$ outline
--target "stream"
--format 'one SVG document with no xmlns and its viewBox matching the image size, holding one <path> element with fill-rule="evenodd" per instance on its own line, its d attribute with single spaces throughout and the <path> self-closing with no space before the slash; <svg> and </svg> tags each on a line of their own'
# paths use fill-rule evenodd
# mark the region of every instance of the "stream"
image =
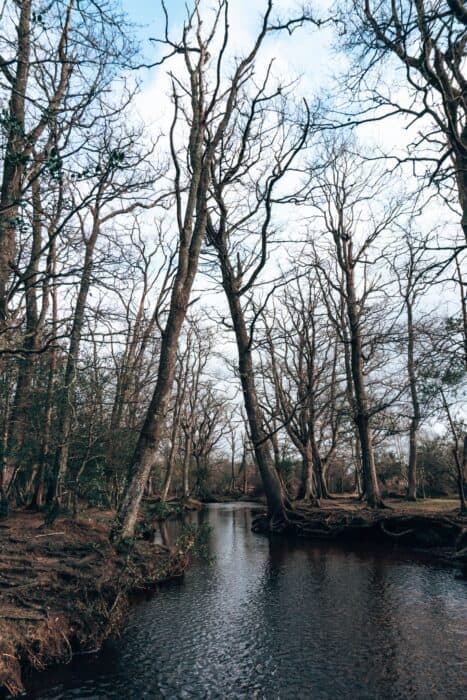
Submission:
<svg viewBox="0 0 467 700">
<path fill-rule="evenodd" d="M 251 533 L 254 504 L 215 504 L 188 517 L 192 522 L 210 525 L 207 546 L 213 561 L 196 561 L 181 581 L 164 584 L 152 596 L 133 606 L 121 638 L 108 643 L 98 656 L 76 656 L 71 664 L 36 676 L 27 698 L 54 700 L 114 698 L 118 700 L 216 698 L 346 700 L 410 699 L 467 699 L 467 582 L 451 569 L 421 554 L 396 549 L 381 551 L 372 546 L 272 540 Z M 169 535 L 173 537 L 180 526 L 177 522 L 168 522 Z"/>
</svg>

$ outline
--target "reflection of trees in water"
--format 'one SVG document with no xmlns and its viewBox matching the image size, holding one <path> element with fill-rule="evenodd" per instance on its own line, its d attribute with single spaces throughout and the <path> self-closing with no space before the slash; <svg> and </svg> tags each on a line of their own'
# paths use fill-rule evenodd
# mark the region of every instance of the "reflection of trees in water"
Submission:
<svg viewBox="0 0 467 700">
<path fill-rule="evenodd" d="M 322 673 L 341 674 L 341 678 L 336 678 L 336 688 L 354 666 L 376 660 L 369 672 L 375 674 L 370 686 L 375 687 L 390 676 L 397 680 L 394 648 L 400 633 L 387 616 L 387 603 L 385 599 L 385 569 L 383 561 L 375 566 L 375 560 L 363 562 L 347 552 L 324 545 L 270 538 L 268 556 L 264 564 L 261 578 L 255 597 L 246 602 L 256 610 L 256 621 L 260 628 L 256 632 L 264 645 L 264 653 L 271 657 L 284 676 L 290 675 L 289 665 L 293 662 L 296 667 L 301 669 L 301 688 L 309 680 L 311 690 Z M 378 628 L 385 640 L 384 660 L 376 646 Z"/>
<path fill-rule="evenodd" d="M 263 697 L 331 698 L 460 698 L 465 656 L 462 645 L 462 615 L 467 612 L 463 584 L 442 569 L 413 560 L 416 555 L 379 551 L 375 548 L 287 540 L 276 537 L 269 539 L 251 533 L 251 510 L 243 506 L 211 508 L 162 523 L 157 531 L 171 543 L 184 522 L 193 526 L 209 524 L 213 529 L 208 535 L 210 553 L 216 557 L 212 565 L 196 564 L 188 571 L 185 581 L 166 585 L 150 601 L 135 609 L 116 656 L 97 662 L 95 671 L 84 672 L 74 688 L 92 687 L 97 698 L 107 693 L 109 678 L 103 665 L 118 671 L 121 684 L 134 698 L 145 682 L 145 693 L 158 698 L 158 682 L 169 685 L 174 698 L 179 688 L 187 686 L 197 698 L 223 692 L 225 697 L 239 695 Z"/>
<path fill-rule="evenodd" d="M 251 512 L 248 507 L 212 507 L 163 524 L 169 538 L 183 522 L 212 528 L 207 536 L 209 552 L 217 557 L 211 568 L 203 570 L 194 587 L 189 580 L 176 608 L 185 621 L 195 621 L 197 633 L 205 646 L 191 656 L 201 665 L 211 652 L 234 676 L 239 672 L 251 688 L 261 686 L 267 695 L 277 683 L 278 693 L 287 686 L 287 692 L 294 692 L 290 684 L 297 683 L 297 698 L 305 687 L 312 692 L 333 688 L 337 697 L 353 691 L 355 697 L 370 697 L 376 690 L 380 697 L 439 697 L 440 683 L 448 682 L 450 689 L 458 687 L 462 653 L 461 633 L 452 632 L 453 622 L 462 618 L 462 608 L 455 610 L 460 598 L 452 595 L 453 578 L 435 575 L 433 564 L 427 567 L 422 556 L 394 551 L 382 552 L 371 546 L 307 542 L 276 537 L 268 538 L 251 534 Z M 445 664 L 447 658 L 459 660 L 458 670 Z M 179 634 L 185 634 L 185 624 L 176 625 Z M 249 650 L 247 659 L 241 654 L 246 644 Z M 446 623 L 452 627 L 446 636 Z"/>
</svg>

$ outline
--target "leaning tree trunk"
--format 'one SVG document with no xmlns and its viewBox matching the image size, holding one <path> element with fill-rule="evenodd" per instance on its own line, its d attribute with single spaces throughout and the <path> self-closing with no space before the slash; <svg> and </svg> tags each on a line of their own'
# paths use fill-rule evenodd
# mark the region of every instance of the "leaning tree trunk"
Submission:
<svg viewBox="0 0 467 700">
<path fill-rule="evenodd" d="M 175 283 L 167 325 L 162 338 L 158 375 L 155 389 L 136 447 L 129 472 L 127 489 L 118 516 L 118 536 L 123 539 L 133 537 L 140 506 L 151 468 L 155 461 L 169 405 L 171 392 L 175 376 L 176 362 L 176 355 L 181 329 L 186 316 L 194 273 L 189 275 L 189 284 L 185 283 L 180 277 Z"/>
<path fill-rule="evenodd" d="M 176 357 L 181 329 L 187 313 L 192 286 L 197 270 L 200 251 L 206 228 L 206 204 L 197 187 L 191 191 L 193 212 L 187 215 L 186 228 L 180 247 L 177 271 L 172 292 L 166 327 L 162 335 L 160 357 L 156 385 L 138 441 L 129 471 L 126 492 L 119 511 L 114 536 L 123 539 L 133 537 L 139 509 L 151 468 L 155 460 L 166 418 L 176 370 Z M 209 178 L 207 173 L 203 172 L 201 188 L 202 193 L 206 191 Z M 193 214 L 198 215 L 191 239 L 188 233 L 191 228 Z M 201 208 L 195 210 L 197 198 Z M 196 166 L 201 169 L 201 161 Z"/>
<path fill-rule="evenodd" d="M 99 213 L 98 208 L 94 213 L 94 218 L 92 232 L 86 244 L 84 264 L 74 314 L 64 380 L 64 384 L 61 394 L 61 403 L 59 415 L 58 432 L 60 443 L 56 452 L 53 478 L 47 496 L 47 502 L 54 502 L 59 505 L 62 499 L 67 474 L 73 415 L 73 400 L 77 366 L 85 317 L 88 296 L 91 285 L 94 257 L 94 249 L 100 230 Z"/>
<path fill-rule="evenodd" d="M 254 375 L 254 370 L 250 340 L 240 299 L 230 284 L 231 276 L 223 263 L 222 268 L 223 284 L 229 305 L 233 325 L 235 333 L 238 352 L 238 366 L 251 439 L 258 468 L 260 472 L 267 501 L 268 516 L 272 525 L 287 523 L 287 509 L 291 508 L 277 472 L 274 466 L 268 446 L 268 437 L 264 430 L 264 421 L 257 397 Z"/>
</svg>

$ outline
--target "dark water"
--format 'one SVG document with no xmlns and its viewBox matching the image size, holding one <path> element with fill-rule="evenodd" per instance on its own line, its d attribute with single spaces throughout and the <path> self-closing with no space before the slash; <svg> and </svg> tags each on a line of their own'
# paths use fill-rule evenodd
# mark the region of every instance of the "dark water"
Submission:
<svg viewBox="0 0 467 700">
<path fill-rule="evenodd" d="M 123 638 L 111 644 L 97 657 L 78 656 L 70 666 L 43 675 L 28 697 L 39 699 L 103 698 L 136 699 L 176 698 L 337 699 L 467 699 L 467 585 L 454 572 L 419 555 L 309 543 L 271 542 L 250 532 L 251 506 L 237 504 L 213 506 L 192 518 L 207 521 L 213 528 L 209 537 L 210 552 L 217 558 L 213 564 L 199 562 L 187 573 L 184 582 L 165 585 L 151 599 L 142 602 L 132 610 Z"/>
</svg>

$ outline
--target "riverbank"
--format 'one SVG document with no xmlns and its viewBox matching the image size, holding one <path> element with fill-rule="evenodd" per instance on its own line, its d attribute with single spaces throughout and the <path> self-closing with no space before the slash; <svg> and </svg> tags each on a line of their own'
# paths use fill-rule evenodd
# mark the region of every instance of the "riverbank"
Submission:
<svg viewBox="0 0 467 700">
<path fill-rule="evenodd" d="M 427 501 L 411 503 L 402 499 L 392 499 L 387 501 L 387 508 L 380 510 L 369 509 L 353 498 L 338 498 L 322 501 L 318 508 L 302 502 L 295 502 L 293 511 L 289 514 L 289 522 L 282 529 L 282 534 L 309 539 L 332 540 L 367 540 L 385 547 L 394 545 L 421 550 L 426 550 L 436 556 L 461 566 L 467 565 L 467 517 L 462 517 L 452 501 Z M 255 533 L 269 535 L 271 531 L 270 524 L 265 513 L 261 513 L 254 519 L 252 527 Z"/>
<path fill-rule="evenodd" d="M 183 575 L 196 539 L 193 533 L 182 535 L 174 548 L 138 539 L 126 554 L 117 553 L 110 543 L 109 534 L 113 513 L 93 510 L 76 519 L 59 517 L 51 527 L 44 528 L 42 515 L 23 511 L 12 513 L 8 520 L 0 522 L 0 691 L 14 696 L 24 691 L 25 678 L 32 669 L 41 670 L 54 664 L 68 662 L 74 654 L 97 651 L 105 639 L 119 632 L 132 593 L 152 588 L 159 582 Z"/>
</svg>

